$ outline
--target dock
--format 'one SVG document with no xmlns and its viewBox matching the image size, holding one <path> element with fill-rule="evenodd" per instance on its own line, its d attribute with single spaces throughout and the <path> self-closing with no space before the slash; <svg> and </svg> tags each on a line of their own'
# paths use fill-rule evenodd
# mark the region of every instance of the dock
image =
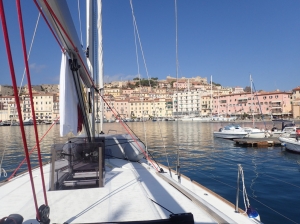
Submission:
<svg viewBox="0 0 300 224">
<path fill-rule="evenodd" d="M 252 146 L 258 147 L 275 146 L 281 146 L 281 143 L 278 138 L 274 137 L 270 137 L 268 138 L 249 138 L 237 139 L 233 139 L 234 143 L 238 145 L 249 146 L 254 147 Z"/>
</svg>

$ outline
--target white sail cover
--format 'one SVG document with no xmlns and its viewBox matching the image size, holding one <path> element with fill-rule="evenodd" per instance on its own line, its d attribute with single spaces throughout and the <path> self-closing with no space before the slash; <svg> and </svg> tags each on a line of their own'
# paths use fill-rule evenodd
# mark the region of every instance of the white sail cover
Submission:
<svg viewBox="0 0 300 224">
<path fill-rule="evenodd" d="M 63 53 L 62 56 L 60 74 L 60 93 L 59 97 L 60 125 L 60 136 L 64 136 L 67 134 L 71 132 L 75 135 L 77 135 L 78 119 L 78 99 L 76 93 L 74 82 L 70 68 L 69 68 L 67 55 Z"/>
</svg>

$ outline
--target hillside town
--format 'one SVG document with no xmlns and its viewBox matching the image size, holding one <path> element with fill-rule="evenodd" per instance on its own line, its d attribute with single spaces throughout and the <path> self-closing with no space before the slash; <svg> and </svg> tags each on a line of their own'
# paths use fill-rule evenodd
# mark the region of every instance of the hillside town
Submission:
<svg viewBox="0 0 300 224">
<path fill-rule="evenodd" d="M 226 87 L 198 76 L 194 78 L 187 78 L 183 77 L 177 80 L 176 78 L 167 76 L 165 80 L 158 80 L 158 78 L 152 78 L 149 80 L 136 78 L 128 81 L 115 81 L 110 83 L 106 83 L 104 87 L 104 99 L 103 112 L 105 120 L 112 121 L 119 119 L 141 119 L 170 118 L 187 116 L 212 118 L 216 119 L 233 117 L 241 119 L 250 119 L 251 115 L 258 119 L 271 119 L 275 118 L 294 119 L 300 119 L 300 86 L 296 87 L 291 91 L 284 91 L 276 90 L 268 92 L 262 90 L 256 91 L 248 86 L 244 88 L 240 87 Z M 51 122 L 59 118 L 59 85 L 50 85 L 45 84 L 33 86 L 32 89 L 37 122 Z M 0 121 L 14 120 L 18 121 L 18 118 L 12 86 L 4 85 L 0 85 Z M 19 98 L 21 103 L 21 107 L 23 120 L 32 119 L 29 93 L 27 85 L 19 88 Z M 95 96 L 96 101 L 98 101 L 98 107 L 96 119 L 99 119 L 99 113 L 102 109 L 100 102 L 100 97 Z"/>
</svg>

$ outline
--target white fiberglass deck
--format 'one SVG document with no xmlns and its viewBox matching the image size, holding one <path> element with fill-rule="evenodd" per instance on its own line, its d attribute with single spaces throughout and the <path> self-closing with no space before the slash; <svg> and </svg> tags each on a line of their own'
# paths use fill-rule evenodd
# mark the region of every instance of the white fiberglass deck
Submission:
<svg viewBox="0 0 300 224">
<path fill-rule="evenodd" d="M 230 223 L 253 223 L 247 216 L 234 212 L 234 208 L 204 189 L 183 177 L 180 191 L 171 185 L 173 181 L 173 185 L 177 183 L 169 178 L 169 173 L 159 174 L 145 163 L 132 163 L 128 161 L 117 159 L 106 159 L 105 188 L 99 188 L 82 189 L 72 190 L 47 191 L 48 200 L 50 208 L 50 215 L 51 223 L 71 223 L 127 221 L 150 220 L 169 218 L 170 213 L 153 202 L 154 201 L 166 208 L 174 213 L 180 213 L 191 212 L 194 217 L 195 223 L 216 223 L 220 222 L 220 217 Z M 13 213 L 17 213 L 23 216 L 25 223 L 38 223 L 35 219 L 35 212 L 29 177 L 28 173 L 17 177 L 0 187 L 0 218 Z M 40 205 L 44 203 L 39 171 L 36 168 L 33 172 L 38 201 Z M 49 171 L 50 165 L 45 165 L 44 169 L 46 185 L 49 186 Z M 194 204 L 189 197 L 189 193 L 195 198 L 200 200 Z M 196 203 L 204 205 L 205 209 L 203 209 Z M 173 174 L 173 179 L 178 177 Z M 185 195 L 181 192 L 187 192 Z"/>
</svg>

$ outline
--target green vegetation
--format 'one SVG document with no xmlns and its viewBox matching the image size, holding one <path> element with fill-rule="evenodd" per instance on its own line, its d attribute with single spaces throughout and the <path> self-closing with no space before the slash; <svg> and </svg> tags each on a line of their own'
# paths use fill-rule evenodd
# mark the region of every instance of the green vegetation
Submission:
<svg viewBox="0 0 300 224">
<path fill-rule="evenodd" d="M 211 83 L 216 86 L 221 86 L 221 84 L 213 82 Z"/>
<path fill-rule="evenodd" d="M 158 82 L 151 79 L 152 80 L 142 79 L 140 81 L 135 83 L 136 88 L 137 87 L 141 85 L 142 86 L 149 86 L 151 85 L 152 87 L 156 87 L 158 83 Z"/>
<path fill-rule="evenodd" d="M 126 88 L 134 89 L 135 87 L 136 86 L 128 81 L 127 84 Z"/>
</svg>

